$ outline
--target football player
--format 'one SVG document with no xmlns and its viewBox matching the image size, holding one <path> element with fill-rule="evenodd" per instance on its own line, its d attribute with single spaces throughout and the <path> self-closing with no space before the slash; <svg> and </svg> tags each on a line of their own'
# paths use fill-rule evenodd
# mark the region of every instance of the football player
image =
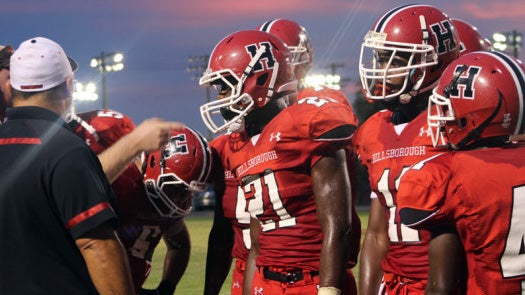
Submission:
<svg viewBox="0 0 525 295">
<path fill-rule="evenodd" d="M 341 290 L 347 277 L 346 269 L 351 223 L 351 191 L 347 172 L 345 150 L 357 125 L 348 107 L 329 97 L 308 97 L 288 107 L 284 97 L 297 93 L 297 83 L 294 77 L 288 48 L 280 39 L 271 34 L 256 30 L 244 30 L 230 34 L 217 44 L 210 56 L 208 67 L 199 84 L 206 86 L 215 86 L 218 91 L 217 100 L 201 105 L 201 114 L 205 123 L 211 131 L 218 132 L 228 129 L 233 132 L 241 133 L 245 132 L 246 140 L 240 140 L 237 145 L 223 144 L 221 159 L 225 169 L 230 171 L 242 190 L 250 217 L 250 234 L 251 244 L 244 280 L 244 293 L 301 294 L 347 294 L 348 290 Z"/>
<path fill-rule="evenodd" d="M 6 108 L 11 105 L 10 91 L 8 91 L 6 82 L 9 78 L 10 57 L 14 52 L 13 47 L 9 45 L 6 46 L 0 45 L 0 123 L 4 121 L 6 114 Z"/>
<path fill-rule="evenodd" d="M 447 67 L 430 99 L 428 121 L 435 139 L 442 133 L 453 151 L 426 159 L 413 166 L 402 178 L 398 193 L 401 222 L 411 227 L 429 229 L 433 234 L 429 249 L 430 271 L 427 292 L 434 294 L 453 294 L 462 285 L 457 282 L 465 268 L 458 268 L 456 262 L 462 260 L 464 250 L 468 267 L 467 294 L 523 294 L 525 287 L 524 221 L 525 217 L 525 146 L 521 143 L 514 143 L 516 135 L 524 133 L 525 75 L 521 62 L 503 53 L 482 51 L 465 54 Z"/>
<path fill-rule="evenodd" d="M 295 99 L 290 99 L 289 103 L 294 103 L 299 100 L 309 97 L 329 97 L 348 106 L 353 117 L 354 115 L 351 106 L 346 96 L 342 91 L 331 88 L 325 85 L 309 86 L 305 84 L 306 77 L 312 66 L 313 60 L 313 50 L 312 43 L 305 28 L 294 21 L 286 19 L 273 19 L 265 22 L 257 28 L 260 30 L 273 34 L 282 40 L 290 50 L 291 54 L 291 59 L 295 76 L 298 81 L 298 92 Z M 350 256 L 348 274 L 353 277 L 352 267 L 356 266 L 361 240 L 361 222 L 354 205 L 357 195 L 357 187 L 355 184 L 352 188 L 353 203 L 352 210 L 352 228 Z M 350 179 L 350 183 L 357 183 L 356 172 L 356 154 L 352 145 L 349 145 L 347 149 L 347 166 Z M 358 294 L 355 280 L 349 280 L 355 290 L 354 294 Z M 356 125 L 359 121 L 355 118 Z"/>
<path fill-rule="evenodd" d="M 174 291 L 188 264 L 190 251 L 190 239 L 183 217 L 190 213 L 192 192 L 201 189 L 208 175 L 211 162 L 206 142 L 199 134 L 188 127 L 172 131 L 167 142 L 161 151 L 150 151 L 145 159 L 138 157 L 125 168 L 112 183 L 112 188 L 116 192 L 120 221 L 119 236 L 127 251 L 136 290 L 140 290 L 150 271 L 153 252 L 162 237 L 167 248 L 164 264 L 162 280 L 156 290 L 142 290 L 140 294 L 173 294 Z M 129 117 L 118 112 L 110 110 L 98 110 L 73 115 L 69 124 L 75 133 L 83 139 L 99 155 L 135 129 L 135 125 Z"/>
<path fill-rule="evenodd" d="M 461 42 L 460 56 L 474 51 L 487 51 L 492 50 L 492 45 L 490 41 L 482 36 L 479 32 L 477 28 L 466 21 L 459 19 L 453 17 L 452 21 L 458 33 Z"/>
<path fill-rule="evenodd" d="M 428 243 L 430 239 L 430 232 L 412 230 L 399 222 L 397 190 L 401 176 L 412 164 L 442 151 L 433 147 L 425 112 L 429 96 L 445 67 L 459 56 L 460 48 L 459 38 L 451 20 L 441 10 L 429 5 L 414 5 L 410 4 L 394 8 L 381 16 L 366 35 L 361 47 L 360 62 L 360 76 L 364 93 L 366 98 L 383 104 L 387 109 L 373 114 L 359 128 L 354 137 L 354 141 L 361 163 L 367 168 L 371 192 L 371 205 L 368 225 L 361 251 L 359 277 L 360 294 L 423 294 L 428 277 Z"/>
<path fill-rule="evenodd" d="M 244 277 L 244 273 L 246 269 L 246 261 L 248 256 L 251 243 L 249 234 L 250 220 L 250 216 L 247 210 L 243 191 L 235 179 L 231 171 L 223 168 L 224 172 L 224 177 L 223 179 L 225 188 L 223 194 L 216 194 L 216 201 L 213 224 L 209 235 L 205 279 L 204 294 L 210 295 L 219 294 L 223 284 L 230 271 L 232 259 L 235 259 L 235 266 L 232 273 L 231 291 L 230 295 L 241 295 L 243 291 Z M 226 149 L 234 150 L 238 149 L 243 141 L 246 141 L 247 137 L 244 132 L 238 133 L 233 132 L 220 135 L 210 142 L 210 146 L 220 159 L 226 159 Z M 216 184 L 213 189 L 217 190 Z M 222 166 L 227 165 L 225 162 Z"/>
</svg>

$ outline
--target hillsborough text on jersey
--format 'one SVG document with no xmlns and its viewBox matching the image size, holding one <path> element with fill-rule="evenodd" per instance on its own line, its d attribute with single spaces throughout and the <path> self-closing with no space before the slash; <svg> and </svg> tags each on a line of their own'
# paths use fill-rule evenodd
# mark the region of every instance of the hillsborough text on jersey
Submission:
<svg viewBox="0 0 525 295">
<path fill-rule="evenodd" d="M 372 156 L 372 163 L 373 163 L 387 159 L 401 157 L 414 156 L 425 155 L 426 153 L 426 147 L 424 146 L 411 146 L 409 147 L 404 147 L 392 149 L 389 149 L 374 153 Z"/>
<path fill-rule="evenodd" d="M 266 152 L 258 155 L 250 159 L 246 162 L 239 166 L 236 170 L 236 175 L 239 176 L 243 175 L 246 171 L 255 166 L 261 163 L 268 161 L 274 160 L 278 158 L 276 153 L 275 150 L 271 150 L 273 151 Z"/>
</svg>

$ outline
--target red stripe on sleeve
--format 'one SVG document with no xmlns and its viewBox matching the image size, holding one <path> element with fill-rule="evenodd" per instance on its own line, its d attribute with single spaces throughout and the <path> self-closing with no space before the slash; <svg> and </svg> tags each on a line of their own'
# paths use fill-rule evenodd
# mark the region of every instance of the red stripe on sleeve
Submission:
<svg viewBox="0 0 525 295">
<path fill-rule="evenodd" d="M 93 216 L 107 208 L 108 208 L 112 209 L 109 203 L 107 202 L 102 202 L 77 215 L 68 221 L 65 225 L 67 229 L 70 229 L 77 225 L 83 221 Z"/>
<path fill-rule="evenodd" d="M 40 138 L 0 138 L 0 145 L 20 144 L 41 144 L 41 142 Z"/>
</svg>

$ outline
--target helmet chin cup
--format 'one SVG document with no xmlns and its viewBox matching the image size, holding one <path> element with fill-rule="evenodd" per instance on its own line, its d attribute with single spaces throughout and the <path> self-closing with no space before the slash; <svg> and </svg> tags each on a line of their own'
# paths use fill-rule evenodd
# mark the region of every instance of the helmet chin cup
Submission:
<svg viewBox="0 0 525 295">
<path fill-rule="evenodd" d="M 240 118 L 240 119 L 231 122 L 228 128 L 228 132 L 231 132 L 240 133 L 244 131 L 245 131 L 245 122 L 244 118 Z"/>
</svg>

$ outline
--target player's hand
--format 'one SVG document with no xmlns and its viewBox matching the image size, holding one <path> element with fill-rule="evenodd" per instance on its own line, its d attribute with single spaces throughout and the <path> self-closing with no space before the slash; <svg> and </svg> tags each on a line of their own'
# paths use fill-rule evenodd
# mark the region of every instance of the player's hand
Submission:
<svg viewBox="0 0 525 295">
<path fill-rule="evenodd" d="M 142 151 L 151 151 L 161 149 L 164 145 L 168 143 L 172 130 L 181 130 L 184 126 L 184 124 L 179 122 L 167 121 L 157 118 L 151 118 L 146 120 L 145 120 L 139 125 L 129 134 L 130 140 L 132 144 L 136 144 Z"/>
</svg>

